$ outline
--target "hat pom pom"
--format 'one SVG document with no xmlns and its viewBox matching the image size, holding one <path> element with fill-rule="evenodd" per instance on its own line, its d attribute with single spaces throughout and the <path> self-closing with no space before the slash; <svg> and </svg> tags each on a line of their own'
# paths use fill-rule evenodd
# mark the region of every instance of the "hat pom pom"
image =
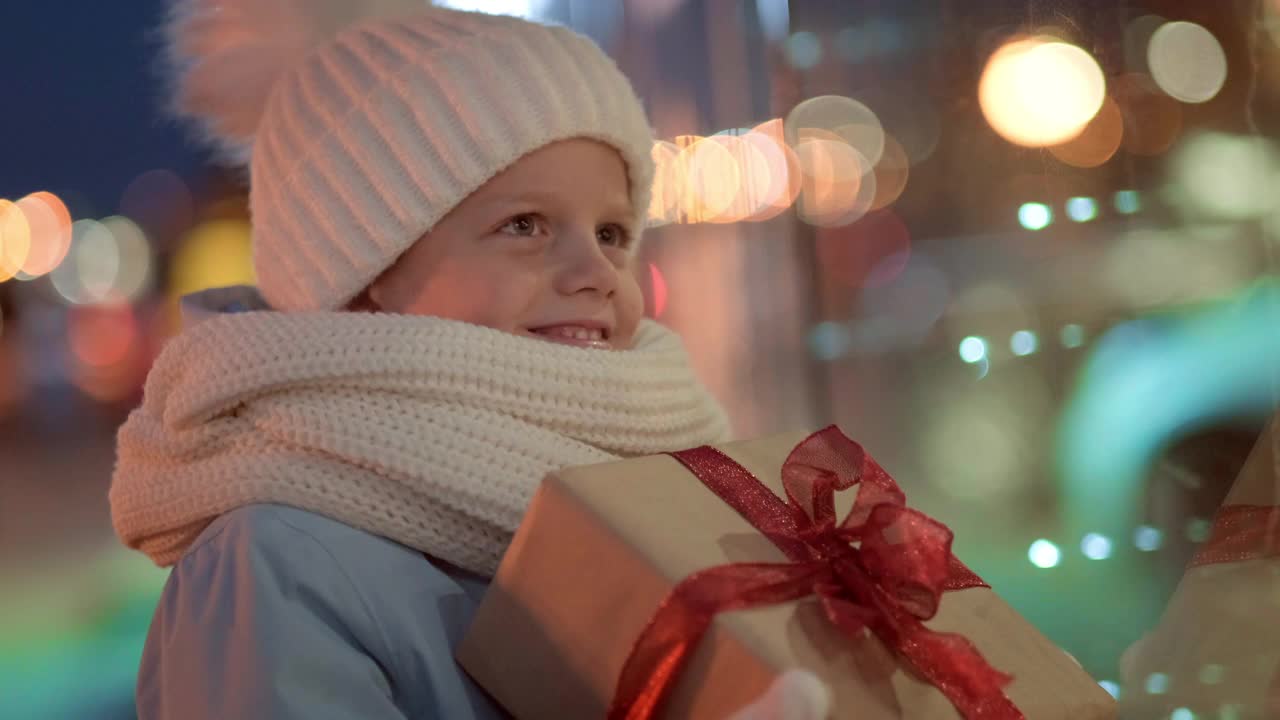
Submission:
<svg viewBox="0 0 1280 720">
<path fill-rule="evenodd" d="M 423 0 L 176 0 L 171 5 L 164 27 L 166 71 L 170 82 L 171 110 L 180 117 L 194 121 L 203 140 L 213 147 L 219 159 L 232 165 L 247 166 L 255 135 L 276 81 L 316 46 L 332 38 L 345 27 L 373 17 L 412 12 L 428 6 Z"/>
</svg>

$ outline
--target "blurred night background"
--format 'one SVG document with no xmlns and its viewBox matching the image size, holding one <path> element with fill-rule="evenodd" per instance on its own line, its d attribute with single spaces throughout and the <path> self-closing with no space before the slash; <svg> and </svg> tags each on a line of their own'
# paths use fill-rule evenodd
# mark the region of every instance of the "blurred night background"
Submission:
<svg viewBox="0 0 1280 720">
<path fill-rule="evenodd" d="M 651 314 L 681 331 L 713 391 L 727 404 L 742 438 L 839 422 L 902 482 L 911 502 L 955 529 L 957 554 L 1113 693 L 1153 691 L 1121 682 L 1122 651 L 1154 625 L 1236 473 L 1275 408 L 1280 314 L 1274 247 L 1279 239 L 1280 3 L 1273 0 L 480 0 L 445 4 L 566 23 L 598 40 L 631 77 L 650 112 L 660 170 L 641 267 Z M 252 281 L 245 192 L 236 173 L 217 167 L 164 112 L 165 90 L 157 60 L 162 1 L 4 3 L 0 129 L 0 717 L 131 719 L 133 674 L 165 572 L 114 541 L 106 499 L 116 428 L 137 402 L 150 360 L 177 328 L 175 298 L 194 289 Z"/>
</svg>

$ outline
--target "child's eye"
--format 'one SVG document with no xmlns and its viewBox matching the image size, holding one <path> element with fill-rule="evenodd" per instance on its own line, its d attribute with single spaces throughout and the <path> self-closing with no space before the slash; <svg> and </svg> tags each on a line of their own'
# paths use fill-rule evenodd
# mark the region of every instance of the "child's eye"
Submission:
<svg viewBox="0 0 1280 720">
<path fill-rule="evenodd" d="M 532 236 L 544 229 L 541 220 L 538 216 L 531 214 L 522 214 L 512 218 L 499 228 L 499 231 L 507 234 L 521 236 Z"/>
<path fill-rule="evenodd" d="M 627 229 L 617 224 L 610 224 L 600 228 L 597 232 L 597 239 L 603 244 L 609 245 L 624 249 L 629 248 L 631 239 L 630 233 Z"/>
</svg>

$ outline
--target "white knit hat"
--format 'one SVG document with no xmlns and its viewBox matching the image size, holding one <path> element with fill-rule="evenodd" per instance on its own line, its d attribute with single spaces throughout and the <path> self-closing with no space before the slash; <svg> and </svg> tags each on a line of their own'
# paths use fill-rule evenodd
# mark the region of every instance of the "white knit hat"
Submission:
<svg viewBox="0 0 1280 720">
<path fill-rule="evenodd" d="M 230 161 L 249 164 L 254 266 L 262 294 L 280 310 L 328 310 L 342 308 L 457 204 L 517 159 L 550 143 L 576 137 L 596 139 L 616 147 L 628 166 L 631 199 L 641 227 L 647 210 L 653 173 L 652 136 L 640 101 L 612 60 L 588 39 L 568 29 L 509 17 L 442 9 L 409 0 L 179 0 L 168 25 L 178 111 L 200 120 L 207 135 Z"/>
</svg>

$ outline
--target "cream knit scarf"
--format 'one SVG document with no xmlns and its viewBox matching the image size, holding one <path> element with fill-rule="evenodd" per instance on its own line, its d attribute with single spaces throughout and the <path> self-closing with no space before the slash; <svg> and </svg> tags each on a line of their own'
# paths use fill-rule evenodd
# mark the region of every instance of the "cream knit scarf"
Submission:
<svg viewBox="0 0 1280 720">
<path fill-rule="evenodd" d="M 260 502 L 282 503 L 321 513 L 481 574 L 492 575 L 542 476 L 554 469 L 684 448 L 724 440 L 729 430 L 723 412 L 695 377 L 678 336 L 654 322 L 643 322 L 631 351 L 585 350 L 432 317 L 346 313 L 253 312 L 215 317 L 187 330 L 167 344 L 148 377 L 143 402 L 121 428 L 110 498 L 114 526 L 122 541 L 163 565 L 172 565 L 212 519 L 237 507 Z"/>
</svg>

